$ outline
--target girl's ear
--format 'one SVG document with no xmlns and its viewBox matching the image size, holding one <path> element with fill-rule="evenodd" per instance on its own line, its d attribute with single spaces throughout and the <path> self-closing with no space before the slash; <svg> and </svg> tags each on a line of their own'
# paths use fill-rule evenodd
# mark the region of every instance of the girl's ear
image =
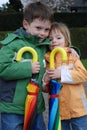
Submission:
<svg viewBox="0 0 87 130">
<path fill-rule="evenodd" d="M 29 23 L 28 24 L 27 20 L 23 20 L 23 26 L 25 30 L 26 30 Z"/>
</svg>

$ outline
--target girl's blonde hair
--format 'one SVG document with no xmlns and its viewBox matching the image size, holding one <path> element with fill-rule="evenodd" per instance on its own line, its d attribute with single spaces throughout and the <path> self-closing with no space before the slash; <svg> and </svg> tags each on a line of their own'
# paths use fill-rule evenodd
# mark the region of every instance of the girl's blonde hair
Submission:
<svg viewBox="0 0 87 130">
<path fill-rule="evenodd" d="M 54 22 L 51 27 L 50 34 L 52 32 L 56 33 L 60 31 L 63 35 L 65 38 L 65 45 L 66 47 L 70 47 L 71 45 L 71 41 L 70 32 L 67 26 L 65 25 L 67 24 L 62 23 Z"/>
</svg>

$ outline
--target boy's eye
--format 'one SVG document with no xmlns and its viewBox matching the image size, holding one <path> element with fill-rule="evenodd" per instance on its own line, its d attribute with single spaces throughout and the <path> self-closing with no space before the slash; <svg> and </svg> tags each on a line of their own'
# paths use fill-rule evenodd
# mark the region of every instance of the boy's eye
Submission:
<svg viewBox="0 0 87 130">
<path fill-rule="evenodd" d="M 35 27 L 39 30 L 42 28 L 40 27 Z"/>
<path fill-rule="evenodd" d="M 48 28 L 44 30 L 46 31 L 46 32 L 51 30 Z"/>
</svg>

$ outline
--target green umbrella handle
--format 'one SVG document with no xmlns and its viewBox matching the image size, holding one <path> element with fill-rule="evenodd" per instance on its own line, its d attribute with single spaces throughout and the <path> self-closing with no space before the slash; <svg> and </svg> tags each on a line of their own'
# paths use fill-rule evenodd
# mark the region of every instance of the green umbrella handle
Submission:
<svg viewBox="0 0 87 130">
<path fill-rule="evenodd" d="M 34 62 L 38 61 L 38 56 L 36 51 L 31 47 L 25 47 L 21 48 L 18 52 L 16 57 L 16 61 L 21 61 L 23 53 L 26 52 L 28 52 L 32 54 L 33 56 L 32 62 L 33 61 Z"/>
<path fill-rule="evenodd" d="M 62 55 L 62 60 L 65 61 L 67 60 L 67 54 L 65 50 L 63 48 L 59 47 L 58 48 L 54 48 L 51 53 L 50 56 L 50 68 L 54 68 L 53 69 L 55 68 L 54 61 L 54 57 L 57 52 L 60 52 Z"/>
</svg>

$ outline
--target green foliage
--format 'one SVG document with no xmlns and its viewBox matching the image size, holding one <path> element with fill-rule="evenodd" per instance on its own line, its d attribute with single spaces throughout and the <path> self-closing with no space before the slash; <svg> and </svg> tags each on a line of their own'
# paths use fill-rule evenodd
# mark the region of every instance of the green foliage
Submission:
<svg viewBox="0 0 87 130">
<path fill-rule="evenodd" d="M 4 40 L 4 39 L 8 33 L 12 32 L 10 31 L 0 31 L 0 41 L 3 40 Z M 1 48 L 1 44 L 0 46 Z"/>
<path fill-rule="evenodd" d="M 83 59 L 81 60 L 86 69 L 87 69 L 87 59 Z"/>
<path fill-rule="evenodd" d="M 79 48 L 81 52 L 81 58 L 85 58 L 83 59 L 87 58 L 87 28 L 73 28 L 71 29 L 71 33 L 72 45 L 73 45 Z"/>
<path fill-rule="evenodd" d="M 4 39 L 4 38 L 8 32 L 0 31 L 0 41 Z"/>
</svg>

